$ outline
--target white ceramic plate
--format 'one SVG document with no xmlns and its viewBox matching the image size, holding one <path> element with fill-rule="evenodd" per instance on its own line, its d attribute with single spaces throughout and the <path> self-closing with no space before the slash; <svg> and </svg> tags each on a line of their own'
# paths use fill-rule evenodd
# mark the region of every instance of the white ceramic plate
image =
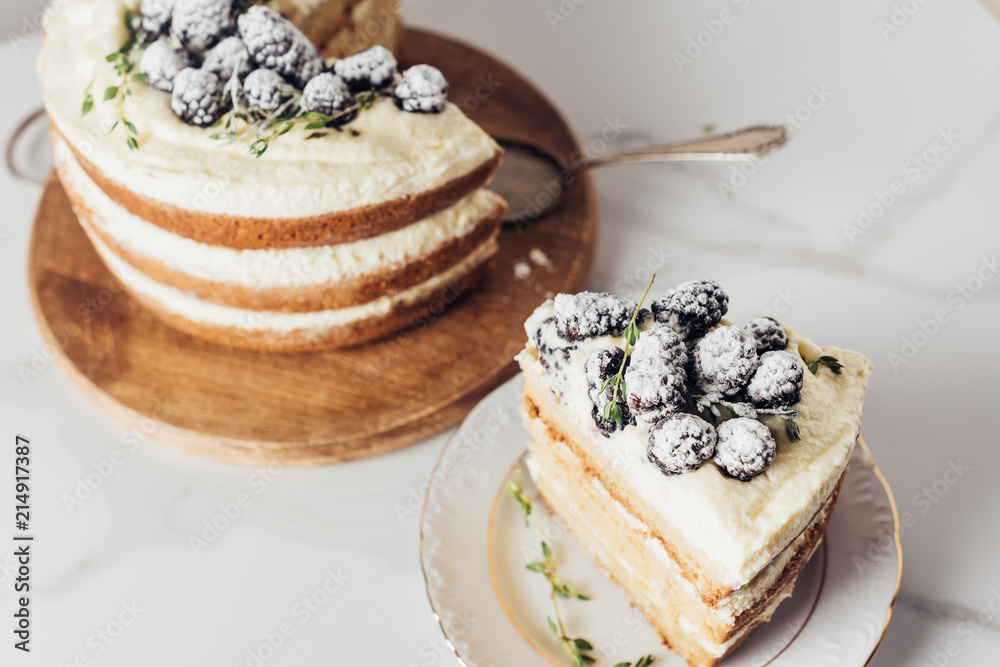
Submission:
<svg viewBox="0 0 1000 667">
<path fill-rule="evenodd" d="M 523 513 L 504 488 L 515 468 L 522 467 L 528 433 L 522 426 L 518 412 L 522 391 L 520 375 L 491 393 L 473 410 L 446 445 L 429 480 L 421 524 L 421 561 L 431 608 L 459 662 L 470 667 L 557 665 L 570 667 L 572 662 L 548 629 L 546 618 L 553 613 L 544 576 L 527 570 L 524 564 L 540 559 L 537 530 L 525 526 Z M 871 660 L 888 623 L 899 585 L 901 566 L 897 515 L 891 492 L 864 443 L 859 440 L 822 545 L 800 576 L 792 598 L 783 602 L 770 622 L 763 625 L 721 665 L 728 667 L 864 666 Z M 654 654 L 657 667 L 681 667 L 685 660 L 665 649 L 640 614 L 631 608 L 623 591 L 609 581 L 541 503 L 526 470 L 521 470 L 522 487 L 532 499 L 548 543 L 553 546 L 559 574 L 592 600 L 560 600 L 560 609 L 568 635 L 589 640 L 599 667 Z"/>
</svg>

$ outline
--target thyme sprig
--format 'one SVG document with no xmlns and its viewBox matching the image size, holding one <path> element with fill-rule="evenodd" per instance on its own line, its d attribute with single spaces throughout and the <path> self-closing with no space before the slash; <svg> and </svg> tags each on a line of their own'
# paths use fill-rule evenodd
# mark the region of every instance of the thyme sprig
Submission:
<svg viewBox="0 0 1000 667">
<path fill-rule="evenodd" d="M 609 386 L 613 388 L 611 400 L 605 404 L 602 413 L 603 419 L 607 422 L 622 423 L 622 414 L 618 402 L 619 393 L 623 396 L 627 395 L 627 389 L 624 377 L 626 362 L 634 347 L 640 334 L 637 322 L 637 317 L 644 301 L 648 294 L 657 274 L 653 273 L 645 291 L 623 333 L 626 340 L 623 359 L 617 373 L 604 382 L 600 390 L 602 394 Z"/>
<path fill-rule="evenodd" d="M 233 79 L 226 85 L 226 94 L 231 97 L 231 108 L 211 127 L 223 129 L 209 137 L 229 143 L 245 138 L 252 138 L 248 151 L 258 159 L 267 151 L 272 141 L 288 133 L 296 126 L 303 126 L 303 131 L 312 132 L 305 139 L 319 138 L 326 135 L 330 129 L 341 131 L 333 125 L 335 120 L 370 108 L 377 97 L 376 91 L 365 91 L 356 96 L 357 103 L 333 116 L 305 109 L 302 100 L 303 95 L 290 86 L 281 91 L 290 97 L 279 109 L 270 114 L 263 115 L 248 108 L 240 91 L 238 79 Z M 352 136 L 358 136 L 359 132 L 351 130 Z"/>
<path fill-rule="evenodd" d="M 115 84 L 106 88 L 103 94 L 103 102 L 114 101 L 117 107 L 119 118 L 112 126 L 110 132 L 122 124 L 126 133 L 126 143 L 131 151 L 139 148 L 137 127 L 130 121 L 128 114 L 128 102 L 134 93 L 132 85 L 146 82 L 146 74 L 134 72 L 136 65 L 132 57 L 145 46 L 145 40 L 138 29 L 137 15 L 129 9 L 125 14 L 124 22 L 129 36 L 125 43 L 116 51 L 106 56 L 105 60 L 111 65 L 117 80 Z M 95 101 L 92 91 L 95 81 L 92 80 L 85 90 L 81 116 L 86 115 L 94 109 Z"/>
<path fill-rule="evenodd" d="M 576 590 L 574 586 L 562 580 L 556 569 L 552 548 L 545 539 L 541 526 L 536 517 L 535 524 L 542 552 L 543 560 L 529 563 L 525 569 L 543 574 L 550 585 L 549 594 L 555 614 L 546 618 L 549 629 L 560 643 L 564 650 L 573 660 L 576 667 L 583 667 L 596 661 L 592 655 L 593 645 L 587 640 L 581 637 L 572 638 L 568 635 L 561 615 L 557 598 L 589 600 L 588 596 Z M 530 527 L 533 505 L 531 499 L 524 493 L 520 479 L 520 471 L 518 467 L 507 487 L 507 491 L 519 505 L 523 513 L 526 526 Z M 634 667 L 647 667 L 652 664 L 655 658 L 650 654 L 637 660 Z M 631 663 L 619 662 L 614 667 L 632 667 Z"/>
<path fill-rule="evenodd" d="M 840 374 L 844 366 L 840 363 L 838 359 L 832 356 L 824 355 L 817 359 L 807 363 L 810 370 L 814 375 L 818 374 L 820 366 L 824 365 L 830 368 L 830 370 L 836 374 Z"/>
</svg>

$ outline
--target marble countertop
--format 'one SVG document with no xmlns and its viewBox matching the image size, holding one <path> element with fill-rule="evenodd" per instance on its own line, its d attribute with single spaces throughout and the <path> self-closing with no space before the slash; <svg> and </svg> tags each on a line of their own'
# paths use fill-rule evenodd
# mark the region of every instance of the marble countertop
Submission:
<svg viewBox="0 0 1000 667">
<path fill-rule="evenodd" d="M 894 490 L 903 520 L 904 571 L 899 603 L 875 665 L 994 665 L 1000 652 L 1000 535 L 995 529 L 1000 500 L 1000 441 L 989 421 L 1000 397 L 1000 264 L 1000 22 L 979 0 L 818 2 L 722 0 L 688 4 L 589 0 L 511 0 L 501 3 L 410 0 L 404 7 L 410 23 L 459 36 L 500 56 L 545 88 L 592 151 L 694 137 L 708 124 L 723 130 L 760 122 L 787 122 L 796 130 L 790 145 L 761 164 L 624 166 L 595 172 L 602 229 L 590 287 L 640 293 L 652 268 L 663 286 L 700 276 L 718 279 L 731 294 L 731 318 L 743 321 L 768 308 L 819 342 L 862 350 L 876 365 L 862 430 Z M 32 316 L 25 275 L 30 224 L 41 190 L 0 173 L 0 270 L 5 318 L 0 338 L 0 412 L 8 440 L 17 432 L 33 437 L 36 529 L 34 649 L 29 660 L 3 664 L 73 665 L 249 665 L 255 648 L 289 622 L 295 633 L 263 665 L 341 664 L 422 666 L 455 664 L 428 610 L 417 555 L 420 491 L 447 434 L 376 460 L 272 474 L 195 459 L 154 445 L 155 431 L 124 430 L 93 407 L 50 362 Z M 33 17 L 42 1 L 18 0 L 0 10 L 1 131 L 5 137 L 40 102 L 32 68 L 39 40 Z M 252 502 L 215 538 L 205 526 L 242 494 Z M 11 608 L 13 557 L 0 555 L 0 608 Z M 0 498 L 12 496 L 10 474 L 3 474 Z M 23 380 L 18 368 L 35 363 L 39 374 Z"/>
</svg>

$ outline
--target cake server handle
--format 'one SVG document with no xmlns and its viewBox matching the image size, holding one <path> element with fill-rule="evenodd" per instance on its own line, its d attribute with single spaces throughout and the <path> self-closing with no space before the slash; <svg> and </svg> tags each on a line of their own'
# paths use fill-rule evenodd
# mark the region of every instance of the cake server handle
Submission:
<svg viewBox="0 0 1000 667">
<path fill-rule="evenodd" d="M 697 138 L 680 142 L 643 148 L 615 153 L 595 156 L 582 165 L 582 169 L 614 164 L 654 162 L 687 161 L 745 161 L 757 159 L 782 146 L 790 136 L 786 126 L 759 125 L 727 133 Z"/>
<path fill-rule="evenodd" d="M 44 118 L 46 113 L 44 108 L 39 108 L 23 119 L 8 138 L 5 148 L 5 160 L 8 171 L 16 178 L 20 180 L 41 185 L 46 184 L 46 178 L 34 175 L 29 170 L 25 169 L 18 163 L 17 154 L 17 148 L 20 141 L 31 127 L 40 119 Z"/>
</svg>

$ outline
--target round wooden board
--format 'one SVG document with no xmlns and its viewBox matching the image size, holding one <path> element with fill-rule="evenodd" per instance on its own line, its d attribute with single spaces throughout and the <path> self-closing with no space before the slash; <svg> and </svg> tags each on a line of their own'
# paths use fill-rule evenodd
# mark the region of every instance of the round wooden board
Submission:
<svg viewBox="0 0 1000 667">
<path fill-rule="evenodd" d="M 38 321 L 60 364 L 85 393 L 117 419 L 131 426 L 140 425 L 157 441 L 201 456 L 253 466 L 276 461 L 290 465 L 314 465 L 376 455 L 417 442 L 458 422 L 477 401 L 517 371 L 512 358 L 524 344 L 523 322 L 536 306 L 554 292 L 581 290 L 589 271 L 595 244 L 596 209 L 590 177 L 583 175 L 567 186 L 561 207 L 543 219 L 520 229 L 504 228 L 496 264 L 477 290 L 439 316 L 432 312 L 415 328 L 378 342 L 351 349 L 295 354 L 270 354 L 235 350 L 207 343 L 178 332 L 159 322 L 120 289 L 87 240 L 57 179 L 47 184 L 37 215 L 30 245 L 29 280 Z M 409 29 L 402 64 L 429 62 L 441 69 L 451 84 L 450 97 L 493 136 L 535 144 L 566 164 L 578 146 L 571 131 L 551 104 L 524 77 L 487 55 L 449 38 Z M 551 269 L 534 264 L 528 278 L 515 278 L 513 267 L 537 247 L 551 259 Z"/>
</svg>

